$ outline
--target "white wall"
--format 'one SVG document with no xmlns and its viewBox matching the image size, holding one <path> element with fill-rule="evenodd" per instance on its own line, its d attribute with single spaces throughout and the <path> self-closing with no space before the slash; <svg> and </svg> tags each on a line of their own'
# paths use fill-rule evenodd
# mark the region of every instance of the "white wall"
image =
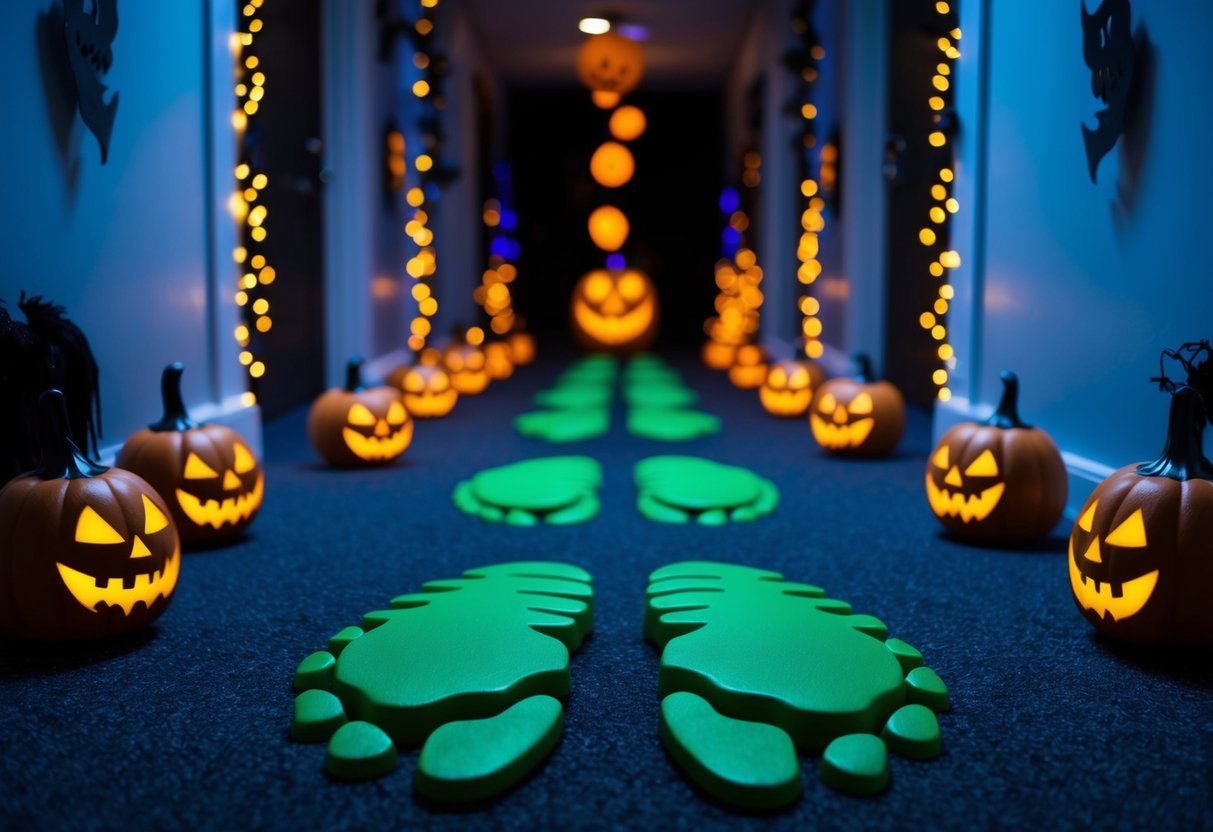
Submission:
<svg viewBox="0 0 1213 832">
<path fill-rule="evenodd" d="M 88 335 L 100 364 L 105 448 L 120 444 L 128 434 L 159 417 L 159 375 L 165 363 L 185 361 L 184 391 L 187 404 L 201 416 L 234 421 L 253 443 L 260 444 L 255 412 L 238 403 L 245 386 L 232 335 L 237 313 L 231 298 L 236 279 L 230 255 L 234 232 L 221 207 L 231 186 L 216 200 L 212 183 L 232 180 L 230 58 L 225 50 L 236 12 L 230 0 L 213 0 L 205 4 L 126 0 L 119 4 L 120 22 L 113 47 L 114 63 L 104 83 L 120 96 L 107 165 L 101 165 L 98 144 L 76 115 L 70 116 L 70 133 L 62 153 L 51 113 L 66 112 L 64 80 L 44 71 L 36 35 L 38 18 L 52 6 L 50 0 L 13 0 L 0 6 L 0 30 L 6 34 L 0 54 L 0 76 L 9 79 L 4 130 L 0 137 L 0 179 L 6 183 L 8 205 L 0 254 L 0 296 L 19 320 L 14 304 L 23 289 L 63 304 Z M 210 107 L 225 94 L 229 98 L 217 120 L 210 118 Z M 223 91 L 211 86 L 212 71 L 229 79 Z M 211 19 L 226 21 L 226 29 L 212 29 Z M 227 256 L 211 257 L 220 248 Z"/>
<path fill-rule="evenodd" d="M 1213 29 L 1213 5 L 1197 0 L 1134 0 L 1134 28 L 1146 32 L 1155 54 L 1146 82 L 1151 102 L 1134 128 L 1140 159 L 1131 208 L 1119 196 L 1127 181 L 1125 139 L 1102 161 L 1097 185 L 1090 182 L 1079 122 L 1094 125 L 1098 101 L 1091 95 L 1077 4 L 1018 0 L 965 0 L 961 4 L 963 42 L 957 89 L 962 129 L 957 185 L 962 192 L 960 241 L 965 267 L 956 275 L 957 399 L 940 413 L 936 428 L 989 408 L 998 393 L 997 373 L 1005 367 L 1021 374 L 1023 416 L 1049 430 L 1069 457 L 1073 474 L 1071 510 L 1109 468 L 1156 457 L 1162 445 L 1168 402 L 1149 382 L 1161 349 L 1213 334 L 1213 287 L 1207 267 L 1207 201 L 1213 189 L 1213 167 L 1207 163 L 1207 141 L 1213 129 L 1213 77 L 1198 70 L 1207 63 L 1208 35 Z"/>
</svg>

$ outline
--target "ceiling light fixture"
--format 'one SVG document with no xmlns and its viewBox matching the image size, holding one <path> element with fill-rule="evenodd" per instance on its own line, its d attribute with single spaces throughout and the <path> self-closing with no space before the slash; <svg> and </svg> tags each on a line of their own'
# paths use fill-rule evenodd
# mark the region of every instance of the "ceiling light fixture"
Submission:
<svg viewBox="0 0 1213 832">
<path fill-rule="evenodd" d="M 579 30 L 584 33 L 590 35 L 602 34 L 607 32 L 611 29 L 611 24 L 609 20 L 602 18 L 590 17 L 580 19 L 578 26 Z"/>
</svg>

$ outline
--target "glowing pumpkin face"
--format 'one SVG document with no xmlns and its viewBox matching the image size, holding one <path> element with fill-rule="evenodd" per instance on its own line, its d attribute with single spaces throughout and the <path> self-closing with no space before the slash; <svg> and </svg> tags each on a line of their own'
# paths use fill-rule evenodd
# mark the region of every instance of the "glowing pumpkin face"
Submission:
<svg viewBox="0 0 1213 832">
<path fill-rule="evenodd" d="M 737 387 L 743 389 L 752 389 L 759 388 L 766 379 L 768 368 L 767 354 L 764 348 L 755 344 L 744 344 L 737 349 L 734 362 L 729 371 L 729 380 Z"/>
<path fill-rule="evenodd" d="M 577 60 L 578 75 L 583 84 L 591 90 L 622 94 L 626 94 L 636 87 L 643 75 L 644 67 L 643 53 L 639 45 L 633 40 L 609 33 L 589 37 L 580 48 Z"/>
<path fill-rule="evenodd" d="M 180 378 L 184 368 L 178 363 L 165 368 L 161 384 L 166 414 L 160 421 L 130 436 L 118 456 L 118 465 L 134 472 L 148 481 L 167 502 L 183 542 L 188 543 L 219 540 L 239 536 L 254 519 L 263 502 L 264 476 L 261 466 L 245 441 L 231 428 L 215 424 L 199 424 L 190 419 L 180 395 Z"/>
<path fill-rule="evenodd" d="M 714 340 L 708 340 L 703 345 L 701 355 L 704 364 L 711 369 L 718 370 L 727 370 L 735 363 L 737 347 L 731 344 L 724 343 Z"/>
<path fill-rule="evenodd" d="M 996 412 L 984 423 L 964 422 L 948 430 L 930 458 L 926 474 L 927 501 L 939 521 L 956 536 L 966 539 L 1005 543 L 1020 543 L 1042 538 L 1054 528 L 1065 506 L 1069 482 L 1059 450 L 1047 434 L 1020 421 L 1017 410 L 1018 381 L 1013 373 L 1003 372 L 1004 393 Z"/>
<path fill-rule="evenodd" d="M 580 342 L 590 349 L 609 351 L 624 354 L 643 350 L 651 344 L 657 333 L 658 303 L 655 287 L 646 275 L 636 270 L 595 270 L 585 275 L 574 288 L 571 303 L 571 315 L 573 332 Z"/>
<path fill-rule="evenodd" d="M 759 391 L 761 402 L 765 410 L 773 415 L 788 417 L 797 417 L 803 415 L 809 408 L 814 392 L 825 380 L 825 372 L 818 364 L 805 361 L 781 361 L 772 365 L 768 371 L 766 378 Z"/>
<path fill-rule="evenodd" d="M 398 390 L 387 386 L 368 389 L 362 386 L 360 376 L 361 359 L 352 359 L 347 365 L 346 387 L 330 389 L 316 399 L 309 414 L 308 435 L 313 446 L 323 459 L 331 465 L 342 466 L 370 465 L 388 462 L 400 457 L 411 444 L 414 428 Z"/>
<path fill-rule="evenodd" d="M 406 366 L 394 370 L 388 379 L 389 384 L 402 389 L 405 407 L 413 417 L 421 419 L 438 418 L 448 415 L 457 403 L 459 393 L 451 385 L 449 376 L 442 368 L 428 365 Z"/>
<path fill-rule="evenodd" d="M 904 431 L 905 421 L 905 404 L 900 391 L 888 381 L 868 381 L 872 374 L 867 357 L 859 356 L 860 373 L 854 378 L 840 378 L 826 382 L 813 399 L 810 415 L 810 424 L 814 440 L 826 451 L 842 455 L 875 456 L 889 453 L 898 443 Z"/>
<path fill-rule="evenodd" d="M 513 374 L 514 368 L 511 349 L 507 342 L 491 342 L 484 347 L 485 358 L 485 368 L 491 380 L 502 380 L 507 379 Z"/>
<path fill-rule="evenodd" d="M 477 395 L 484 391 L 490 381 L 490 377 L 487 371 L 485 354 L 480 348 L 467 344 L 458 344 L 447 348 L 443 354 L 443 364 L 450 378 L 452 386 L 462 395 Z"/>
<path fill-rule="evenodd" d="M 1202 455 L 1201 434 L 1205 418 L 1198 394 L 1185 388 L 1174 395 L 1167 444 L 1159 461 L 1121 468 L 1098 486 L 1084 506 L 1069 539 L 1068 562 L 1070 585 L 1078 609 L 1095 628 L 1115 638 L 1142 644 L 1184 644 L 1213 645 L 1213 604 L 1209 603 L 1213 582 L 1213 464 Z"/>
<path fill-rule="evenodd" d="M 8 588 L 0 598 L 0 627 L 11 634 L 38 639 L 71 639 L 99 637 L 133 630 L 152 622 L 167 606 L 178 581 L 181 559 L 179 538 L 165 503 L 148 482 L 123 469 L 97 467 L 79 454 L 66 432 L 66 413 L 47 415 L 52 408 L 63 410 L 62 395 L 54 391 L 43 396 L 42 412 L 49 421 L 42 433 L 43 456 L 38 469 L 11 481 L 0 493 L 0 583 Z"/>
</svg>

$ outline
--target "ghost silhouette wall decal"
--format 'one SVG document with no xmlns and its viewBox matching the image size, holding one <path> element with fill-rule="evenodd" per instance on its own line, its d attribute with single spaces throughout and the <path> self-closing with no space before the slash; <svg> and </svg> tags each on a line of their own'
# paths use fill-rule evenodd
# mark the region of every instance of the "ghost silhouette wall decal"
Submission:
<svg viewBox="0 0 1213 832">
<path fill-rule="evenodd" d="M 118 105 L 118 93 L 114 92 L 107 102 L 105 98 L 108 89 L 102 80 L 113 64 L 112 46 L 118 27 L 117 0 L 64 0 L 64 30 L 69 61 L 75 81 L 79 110 L 83 121 L 99 142 L 102 165 L 107 161 L 108 150 Z"/>
<path fill-rule="evenodd" d="M 1132 19 L 1129 0 L 1104 0 L 1094 12 L 1088 12 L 1085 0 L 1080 0 L 1084 59 L 1091 72 L 1092 94 L 1107 106 L 1096 113 L 1097 127 L 1092 129 L 1083 124 L 1082 130 L 1091 180 L 1095 182 L 1099 163 L 1118 141 L 1125 129 L 1137 60 L 1137 50 L 1131 30 Z"/>
</svg>

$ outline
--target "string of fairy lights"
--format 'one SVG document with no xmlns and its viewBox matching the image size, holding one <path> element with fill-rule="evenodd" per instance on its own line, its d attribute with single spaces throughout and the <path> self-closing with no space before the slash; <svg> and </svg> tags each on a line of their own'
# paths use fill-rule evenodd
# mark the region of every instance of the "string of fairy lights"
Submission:
<svg viewBox="0 0 1213 832">
<path fill-rule="evenodd" d="M 825 205 L 818 180 L 812 175 L 809 155 L 817 145 L 816 124 L 818 110 L 812 99 L 813 89 L 819 75 L 818 63 L 826 56 L 812 21 L 812 13 L 816 3 L 811 1 L 799 3 L 792 18 L 793 32 L 801 39 L 804 48 L 797 53 L 801 83 L 801 104 L 799 112 L 802 121 L 800 157 L 802 164 L 803 177 L 800 184 L 800 193 L 808 201 L 800 217 L 801 231 L 797 249 L 798 268 L 796 277 L 803 288 L 797 304 L 802 317 L 803 353 L 810 359 L 820 358 L 825 350 L 821 340 L 823 325 L 819 316 L 821 305 L 809 290 L 823 271 L 819 256 L 819 238 L 825 227 L 824 213 Z"/>
<path fill-rule="evenodd" d="M 256 145 L 250 138 L 250 125 L 262 105 L 266 89 L 266 75 L 256 50 L 256 36 L 263 31 L 264 23 L 258 14 L 265 0 L 251 0 L 242 7 L 231 41 L 234 69 L 236 105 L 231 121 L 238 140 L 238 161 L 234 171 L 235 188 L 229 200 L 229 210 L 240 227 L 238 243 L 233 252 L 234 261 L 242 267 L 234 300 L 240 311 L 240 321 L 235 328 L 235 338 L 240 348 L 238 358 L 248 373 L 250 389 L 243 396 L 245 404 L 255 404 L 259 380 L 266 374 L 265 360 L 256 355 L 253 348 L 254 332 L 265 335 L 272 327 L 269 301 L 263 290 L 275 281 L 277 274 L 266 258 L 262 246 L 268 235 L 266 220 L 269 213 L 262 196 L 269 182 L 266 173 L 258 169 Z"/>
<path fill-rule="evenodd" d="M 919 323 L 938 344 L 936 354 L 942 365 L 933 371 L 932 377 L 940 401 L 948 402 L 952 395 L 949 385 L 950 373 L 956 366 L 955 350 L 948 340 L 946 317 L 955 292 L 947 274 L 961 264 L 959 253 L 950 247 L 950 220 L 959 210 L 959 203 L 952 194 L 954 179 L 952 153 L 948 145 L 957 125 L 952 110 L 953 95 L 952 86 L 953 69 L 960 54 L 958 47 L 962 33 L 958 27 L 951 27 L 954 12 L 947 0 L 938 0 L 934 9 L 940 20 L 942 33 L 936 44 L 943 56 L 936 65 L 932 81 L 934 92 L 927 101 L 932 113 L 932 128 L 927 137 L 930 147 L 936 149 L 947 161 L 939 168 L 938 179 L 931 185 L 932 206 L 929 210 L 929 223 L 919 230 L 919 241 L 937 254 L 929 266 L 930 274 L 939 280 L 937 296 L 930 309 L 920 313 Z"/>
<path fill-rule="evenodd" d="M 482 220 L 490 238 L 487 268 L 483 271 L 481 283 L 474 291 L 474 299 L 484 310 L 489 319 L 489 327 L 494 334 L 502 336 L 514 329 L 517 321 L 513 306 L 511 285 L 517 276 L 517 268 L 512 261 L 517 259 L 520 247 L 516 238 L 517 216 L 513 207 L 512 183 L 508 164 L 500 163 L 493 168 L 496 196 L 489 198 L 483 206 Z"/>
</svg>

